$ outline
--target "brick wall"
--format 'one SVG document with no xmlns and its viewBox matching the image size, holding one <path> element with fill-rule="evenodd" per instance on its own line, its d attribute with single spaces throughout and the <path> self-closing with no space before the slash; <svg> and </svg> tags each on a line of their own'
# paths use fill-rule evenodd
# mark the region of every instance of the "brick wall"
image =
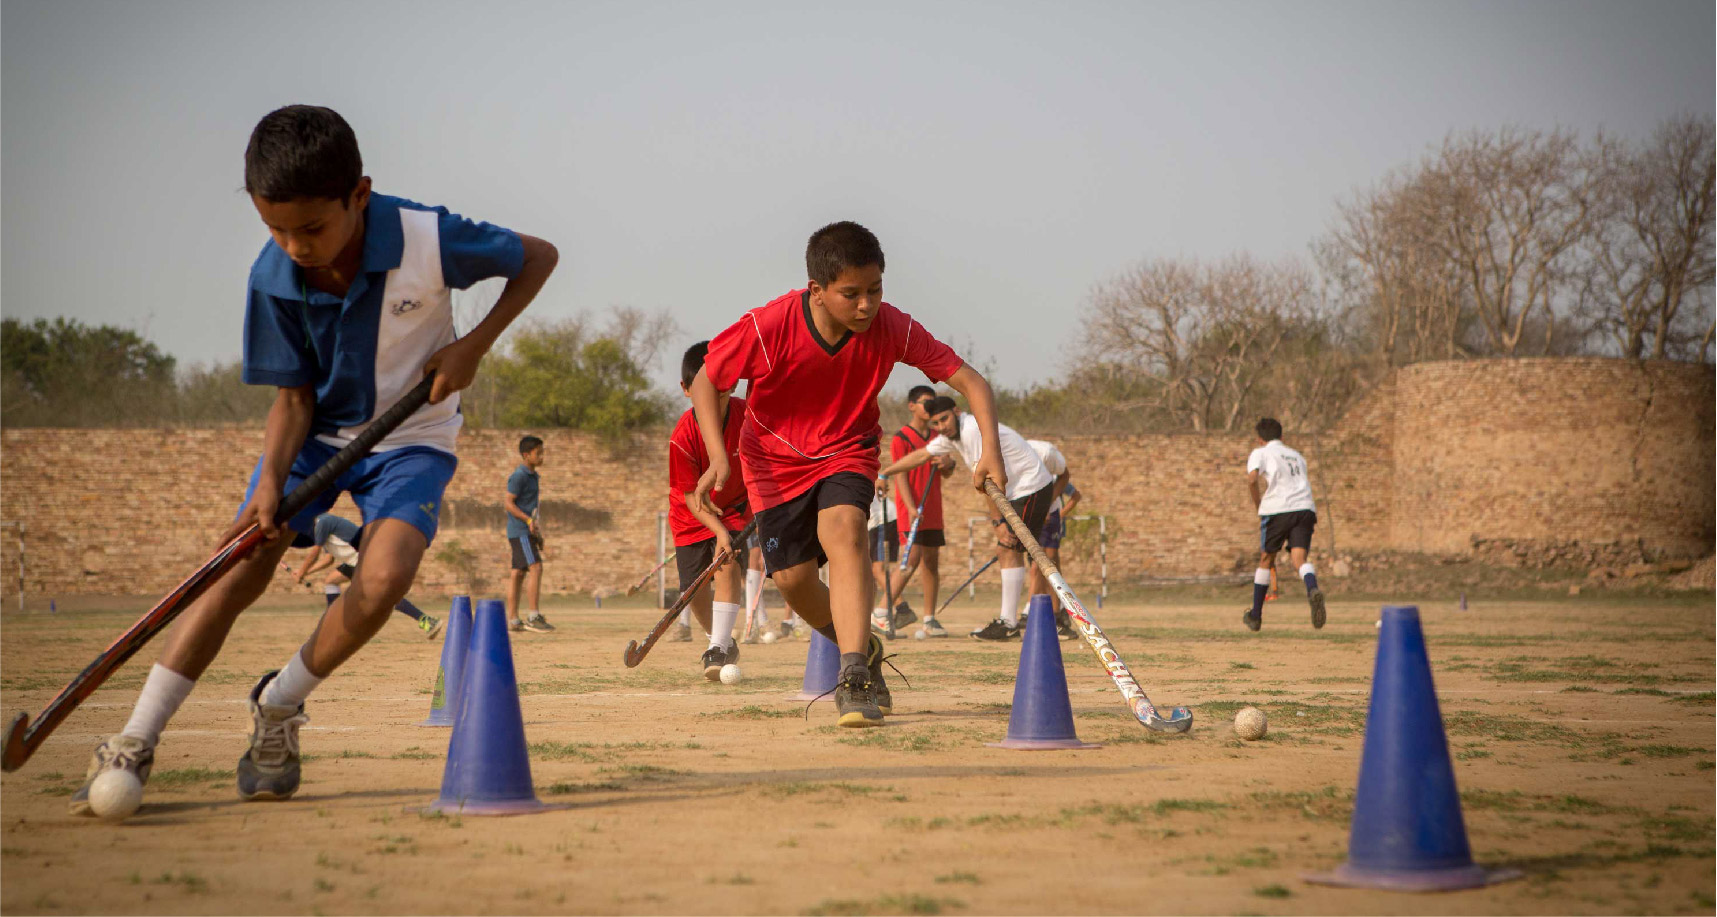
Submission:
<svg viewBox="0 0 1717 917">
<path fill-rule="evenodd" d="M 1656 555 L 1681 556 L 1709 554 L 1713 536 L 1713 381 L 1710 367 L 1588 359 L 1427 363 L 1404 369 L 1365 398 L 1330 432 L 1287 440 L 1307 455 L 1321 515 L 1316 548 L 1343 552 L 1394 549 L 1465 553 L 1474 537 L 1523 541 L 1643 542 Z M 202 561 L 236 508 L 262 439 L 260 430 L 0 430 L 0 520 L 24 522 L 28 539 L 25 590 L 32 595 L 78 593 L 159 594 Z M 1125 437 L 1073 436 L 1058 440 L 1087 498 L 1080 511 L 1108 515 L 1110 581 L 1220 573 L 1249 567 L 1258 531 L 1242 474 L 1251 436 L 1175 434 Z M 542 470 L 545 525 L 549 533 L 546 591 L 583 592 L 632 583 L 658 559 L 656 515 L 665 501 L 665 437 L 644 434 L 617 446 L 565 431 L 547 433 L 548 463 Z M 446 496 L 440 536 L 419 577 L 420 592 L 452 591 L 461 577 L 445 556 L 453 546 L 470 552 L 496 594 L 508 567 L 499 506 L 506 477 L 515 465 L 518 431 L 467 431 L 460 440 L 460 468 Z M 981 498 L 966 487 L 949 487 L 946 589 L 965 577 L 967 516 L 982 514 Z M 1064 567 L 1075 584 L 1096 578 L 1094 539 L 1075 537 L 1064 553 Z M 15 531 L 0 529 L 0 595 L 16 595 L 18 545 Z M 338 510 L 356 516 L 348 500 Z"/>
</svg>

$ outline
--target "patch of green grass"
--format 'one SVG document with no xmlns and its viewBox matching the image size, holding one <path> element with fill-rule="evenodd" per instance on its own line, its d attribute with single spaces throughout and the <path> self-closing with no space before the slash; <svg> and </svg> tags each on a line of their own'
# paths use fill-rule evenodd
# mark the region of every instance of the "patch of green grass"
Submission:
<svg viewBox="0 0 1717 917">
<path fill-rule="evenodd" d="M 1454 757 L 1459 760 L 1472 760 L 1492 757 L 1492 752 L 1488 750 L 1476 748 L 1464 749 L 1455 753 Z"/>
<path fill-rule="evenodd" d="M 1690 694 L 1680 695 L 1673 698 L 1673 702 L 1694 705 L 1708 705 L 1713 703 L 1714 699 L 1717 699 L 1717 693 L 1711 692 L 1699 692 Z"/>
<path fill-rule="evenodd" d="M 208 885 L 207 880 L 188 871 L 181 871 L 177 873 L 165 872 L 151 883 L 159 885 L 179 886 L 191 893 L 197 893 L 206 892 Z"/>
<path fill-rule="evenodd" d="M 963 884 L 978 885 L 982 884 L 980 877 L 973 873 L 957 871 L 946 875 L 938 876 L 933 880 L 938 884 Z"/>
<path fill-rule="evenodd" d="M 1166 798 L 1152 803 L 1149 807 L 1152 813 L 1160 816 L 1173 812 L 1192 812 L 1207 813 L 1229 808 L 1227 803 L 1212 800 L 1196 799 Z"/>
<path fill-rule="evenodd" d="M 1582 685 L 1571 685 L 1560 689 L 1560 693 L 1598 693 L 1598 689 Z"/>
<path fill-rule="evenodd" d="M 1661 697 L 1670 697 L 1677 696 L 1670 692 L 1655 688 L 1648 688 L 1631 687 L 1614 690 L 1611 693 L 1615 695 L 1639 695 Z"/>
<path fill-rule="evenodd" d="M 625 786 L 620 783 L 606 781 L 598 782 L 586 782 L 578 783 L 562 781 L 550 785 L 544 788 L 543 792 L 549 795 L 570 795 L 584 793 L 625 790 Z"/>
<path fill-rule="evenodd" d="M 1253 889 L 1253 894 L 1259 897 L 1274 899 L 1284 899 L 1290 897 L 1292 893 L 1289 889 L 1279 884 L 1272 884 Z"/>
<path fill-rule="evenodd" d="M 940 915 L 948 908 L 965 908 L 964 902 L 954 898 L 934 898 L 914 893 L 902 895 L 885 895 L 871 900 L 849 899 L 826 899 L 804 912 L 812 917 L 859 917 L 865 915 L 901 914 L 906 915 Z"/>
<path fill-rule="evenodd" d="M 767 708 L 755 705 L 749 705 L 736 709 L 704 712 L 697 714 L 701 717 L 725 719 L 763 719 L 792 717 L 800 714 L 792 710 L 786 709 Z"/>
<path fill-rule="evenodd" d="M 1462 805 L 1468 811 L 1487 810 L 1506 812 L 1532 811 L 1592 815 L 1627 811 L 1589 798 L 1570 794 L 1560 795 L 1530 795 L 1517 791 L 1502 792 L 1482 789 L 1472 789 L 1461 792 Z"/>
<path fill-rule="evenodd" d="M 1647 837 L 1675 841 L 1693 842 L 1711 839 L 1717 831 L 1717 822 L 1710 818 L 1696 819 L 1671 815 L 1647 815 L 1638 822 L 1639 827 Z"/>
<path fill-rule="evenodd" d="M 150 787 L 156 789 L 164 789 L 179 788 L 214 781 L 228 781 L 234 779 L 234 772 L 203 767 L 188 767 L 153 771 L 148 782 Z"/>
<path fill-rule="evenodd" d="M 764 795 L 788 797 L 823 792 L 836 792 L 854 796 L 866 796 L 881 792 L 893 793 L 893 786 L 882 787 L 842 782 L 817 782 L 797 781 L 767 786 L 763 788 Z"/>
<path fill-rule="evenodd" d="M 1243 670 L 1252 670 L 1256 668 L 1253 664 L 1246 662 L 1230 662 L 1230 669 Z"/>
<path fill-rule="evenodd" d="M 416 746 L 412 746 L 402 751 L 390 755 L 390 758 L 396 760 L 425 760 L 438 758 L 441 756 L 431 752 L 425 751 Z"/>
<path fill-rule="evenodd" d="M 1632 752 L 1651 758 L 1662 758 L 1683 757 L 1698 754 L 1705 753 L 1704 749 L 1682 746 L 1654 744 L 1634 747 Z"/>
<path fill-rule="evenodd" d="M 1352 790 L 1339 790 L 1333 786 L 1327 786 L 1319 790 L 1301 791 L 1261 791 L 1250 794 L 1250 799 L 1253 805 L 1265 811 L 1294 812 L 1311 821 L 1347 823 L 1352 817 L 1354 795 Z"/>
<path fill-rule="evenodd" d="M 593 763 L 600 759 L 590 751 L 592 747 L 587 743 L 571 743 L 552 741 L 530 743 L 527 750 L 533 759 L 544 760 L 576 760 Z"/>
<path fill-rule="evenodd" d="M 909 731 L 898 729 L 865 729 L 856 735 L 842 735 L 836 740 L 842 744 L 856 747 L 894 751 L 920 753 L 940 750 L 946 746 L 935 737 L 925 732 Z"/>
<path fill-rule="evenodd" d="M 602 773 L 618 773 L 635 780 L 643 782 L 657 782 L 669 780 L 676 777 L 687 776 L 687 772 L 648 764 L 622 764 L 602 767 L 597 770 Z"/>
</svg>

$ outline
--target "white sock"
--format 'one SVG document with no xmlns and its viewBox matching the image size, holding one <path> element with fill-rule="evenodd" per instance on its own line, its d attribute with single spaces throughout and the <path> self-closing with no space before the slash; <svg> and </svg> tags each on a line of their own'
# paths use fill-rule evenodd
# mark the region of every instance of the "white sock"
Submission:
<svg viewBox="0 0 1717 917">
<path fill-rule="evenodd" d="M 681 612 L 679 619 L 680 626 L 686 627 L 690 628 L 692 621 L 692 614 L 690 608 L 688 607 Z"/>
<path fill-rule="evenodd" d="M 342 590 L 340 586 L 336 584 L 325 584 L 324 589 L 324 595 L 338 596 L 341 594 Z"/>
<path fill-rule="evenodd" d="M 712 604 L 712 625 L 710 637 L 710 646 L 730 650 L 733 646 L 733 631 L 740 612 L 740 606 L 734 603 L 716 602 Z"/>
<path fill-rule="evenodd" d="M 152 746 L 158 743 L 162 730 L 186 699 L 194 686 L 195 682 L 157 663 L 151 669 L 137 701 L 130 719 L 121 733 L 142 740 Z"/>
<path fill-rule="evenodd" d="M 767 621 L 767 616 L 758 600 L 763 587 L 764 576 L 761 570 L 747 570 L 745 576 L 745 608 L 756 608 L 756 618 L 761 621 Z"/>
<path fill-rule="evenodd" d="M 297 707 L 325 680 L 312 674 L 302 660 L 301 652 L 295 652 L 288 663 L 270 682 L 264 693 L 262 703 L 272 706 Z"/>
<path fill-rule="evenodd" d="M 1002 583 L 1001 618 L 1010 627 L 1017 627 L 1019 620 L 1019 602 L 1024 589 L 1027 576 L 1026 567 L 1002 569 L 1000 574 Z"/>
<path fill-rule="evenodd" d="M 1315 569 L 1312 563 L 1308 561 L 1298 569 L 1298 574 L 1302 579 L 1307 576 L 1315 573 Z"/>
</svg>

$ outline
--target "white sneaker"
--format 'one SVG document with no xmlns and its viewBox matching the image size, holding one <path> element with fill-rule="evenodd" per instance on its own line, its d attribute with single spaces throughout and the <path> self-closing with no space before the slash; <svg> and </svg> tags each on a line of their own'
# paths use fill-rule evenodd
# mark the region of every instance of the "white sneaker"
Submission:
<svg viewBox="0 0 1717 917">
<path fill-rule="evenodd" d="M 84 783 L 73 795 L 69 804 L 71 814 L 79 816 L 95 816 L 88 799 L 91 785 L 97 776 L 106 770 L 128 770 L 136 775 L 140 784 L 146 784 L 153 765 L 154 747 L 141 739 L 121 734 L 110 737 L 94 750 Z"/>
</svg>

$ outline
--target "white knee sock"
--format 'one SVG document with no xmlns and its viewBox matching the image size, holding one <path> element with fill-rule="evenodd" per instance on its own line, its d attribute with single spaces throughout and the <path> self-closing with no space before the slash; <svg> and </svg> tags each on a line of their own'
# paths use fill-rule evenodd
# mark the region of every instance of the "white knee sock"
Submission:
<svg viewBox="0 0 1717 917">
<path fill-rule="evenodd" d="M 302 660 L 301 652 L 295 652 L 289 661 L 270 682 L 263 696 L 263 703 L 273 706 L 297 707 L 325 680 L 312 674 Z"/>
<path fill-rule="evenodd" d="M 342 591 L 341 585 L 329 583 L 324 585 L 324 595 L 339 596 Z"/>
<path fill-rule="evenodd" d="M 690 627 L 692 623 L 692 614 L 690 608 L 688 607 L 681 612 L 679 619 L 679 626 Z"/>
<path fill-rule="evenodd" d="M 137 701 L 130 719 L 121 734 L 143 740 L 152 746 L 158 743 L 162 730 L 189 695 L 195 682 L 157 663 L 151 669 Z"/>
<path fill-rule="evenodd" d="M 1019 620 L 1019 602 L 1024 589 L 1027 576 L 1026 567 L 1002 569 L 1000 574 L 1002 584 L 1001 619 L 1011 627 L 1017 627 Z"/>
<path fill-rule="evenodd" d="M 745 608 L 750 609 L 756 609 L 753 615 L 754 619 L 760 623 L 767 621 L 767 614 L 758 599 L 763 587 L 763 573 L 759 570 L 747 570 L 745 576 Z"/>
<path fill-rule="evenodd" d="M 710 646 L 730 650 L 733 646 L 733 631 L 741 609 L 736 603 L 716 602 L 712 604 L 712 626 L 710 636 Z"/>
</svg>

